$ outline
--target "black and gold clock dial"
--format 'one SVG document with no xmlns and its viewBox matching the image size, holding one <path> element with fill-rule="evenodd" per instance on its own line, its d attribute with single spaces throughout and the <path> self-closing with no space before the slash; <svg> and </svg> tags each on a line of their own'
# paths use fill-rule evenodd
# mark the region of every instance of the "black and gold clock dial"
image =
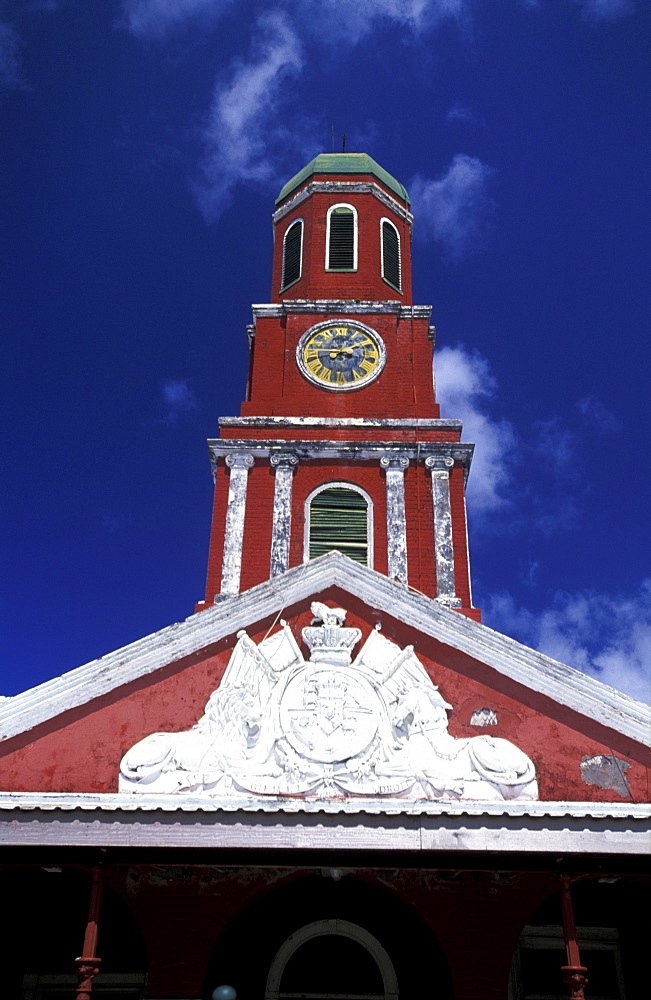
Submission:
<svg viewBox="0 0 651 1000">
<path fill-rule="evenodd" d="M 299 367 L 309 379 L 322 386 L 334 389 L 344 389 L 361 387 L 379 374 L 383 361 L 383 352 L 379 338 L 366 330 L 343 326 L 331 326 L 308 332 L 300 341 L 298 353 Z"/>
</svg>

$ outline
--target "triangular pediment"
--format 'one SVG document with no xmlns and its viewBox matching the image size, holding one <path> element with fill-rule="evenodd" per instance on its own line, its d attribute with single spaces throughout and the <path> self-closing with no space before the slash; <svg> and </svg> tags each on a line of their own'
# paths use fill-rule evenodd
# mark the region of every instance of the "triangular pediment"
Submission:
<svg viewBox="0 0 651 1000">
<path fill-rule="evenodd" d="M 10 740 L 133 683 L 156 677 L 157 673 L 198 654 L 255 623 L 282 614 L 284 609 L 311 600 L 330 588 L 337 588 L 381 614 L 397 619 L 412 630 L 486 666 L 496 677 L 534 693 L 593 723 L 644 745 L 648 744 L 651 713 L 647 706 L 572 668 L 437 603 L 334 551 L 225 601 L 5 701 L 0 706 L 0 740 Z"/>
</svg>

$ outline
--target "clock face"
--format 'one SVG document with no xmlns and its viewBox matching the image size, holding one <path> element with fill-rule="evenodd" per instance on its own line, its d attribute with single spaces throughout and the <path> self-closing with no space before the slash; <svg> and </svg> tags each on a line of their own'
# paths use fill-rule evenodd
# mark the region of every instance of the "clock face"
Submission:
<svg viewBox="0 0 651 1000">
<path fill-rule="evenodd" d="M 360 324 L 351 324 L 327 323 L 312 328 L 303 335 L 297 347 L 297 363 L 304 376 L 319 387 L 337 391 L 354 390 L 367 385 L 379 375 L 384 365 L 386 354 L 383 342 L 376 332 Z"/>
</svg>

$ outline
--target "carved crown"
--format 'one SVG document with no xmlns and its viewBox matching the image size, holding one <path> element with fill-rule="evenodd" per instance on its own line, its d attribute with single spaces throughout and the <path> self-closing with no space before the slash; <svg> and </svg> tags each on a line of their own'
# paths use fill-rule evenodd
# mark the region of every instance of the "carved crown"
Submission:
<svg viewBox="0 0 651 1000">
<path fill-rule="evenodd" d="M 348 665 L 351 661 L 351 652 L 356 643 L 360 640 L 362 634 L 359 629 L 342 627 L 335 624 L 305 627 L 302 631 L 303 638 L 310 650 L 310 662 L 317 663 L 327 663 L 333 665 Z"/>
</svg>

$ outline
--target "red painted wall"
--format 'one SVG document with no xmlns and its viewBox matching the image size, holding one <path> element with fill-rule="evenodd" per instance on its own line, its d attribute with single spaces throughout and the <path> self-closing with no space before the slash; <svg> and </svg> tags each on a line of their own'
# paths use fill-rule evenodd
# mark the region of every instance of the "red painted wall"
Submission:
<svg viewBox="0 0 651 1000">
<path fill-rule="evenodd" d="M 241 415 L 262 417 L 271 415 L 394 418 L 437 418 L 440 414 L 434 399 L 432 371 L 432 344 L 429 338 L 429 324 L 423 319 L 398 319 L 397 315 L 372 313 L 338 319 L 336 310 L 326 313 L 293 313 L 279 317 L 259 317 L 256 322 L 255 345 L 248 399 L 241 404 Z M 296 347 L 303 333 L 317 323 L 328 320 L 345 323 L 355 318 L 378 332 L 387 347 L 387 358 L 383 372 L 370 384 L 356 391 L 336 392 L 315 386 L 303 376 L 296 362 Z"/>
<path fill-rule="evenodd" d="M 448 731 L 457 738 L 486 733 L 511 740 L 533 759 L 537 768 L 541 800 L 623 801 L 615 792 L 582 782 L 579 765 L 585 755 L 612 754 L 631 764 L 626 773 L 632 801 L 649 801 L 649 768 L 646 748 L 498 674 L 495 670 L 408 627 L 389 616 L 372 611 L 349 594 L 334 588 L 317 597 L 349 610 L 348 625 L 361 627 L 365 639 L 377 621 L 381 621 L 383 634 L 403 646 L 410 643 L 444 696 L 454 707 Z M 5 742 L 0 750 L 2 785 L 5 790 L 84 792 L 116 791 L 120 758 L 136 741 L 155 731 L 185 731 L 199 719 L 210 694 L 219 683 L 235 641 L 234 635 L 198 656 L 167 668 L 56 719 L 32 732 Z M 282 611 L 300 640 L 300 629 L 311 622 L 308 600 Z M 484 729 L 468 725 L 473 709 L 492 708 L 498 715 L 498 724 Z M 260 642 L 273 622 L 270 618 L 246 630 Z"/>
</svg>

